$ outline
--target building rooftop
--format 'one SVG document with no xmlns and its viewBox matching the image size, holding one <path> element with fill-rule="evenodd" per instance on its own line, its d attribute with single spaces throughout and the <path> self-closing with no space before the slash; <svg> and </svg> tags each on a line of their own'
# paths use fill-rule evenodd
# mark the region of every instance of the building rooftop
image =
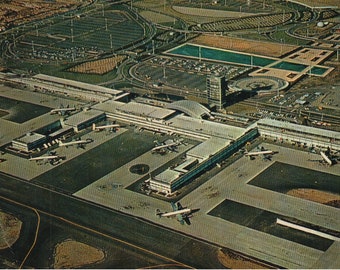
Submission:
<svg viewBox="0 0 340 270">
<path fill-rule="evenodd" d="M 117 107 L 118 110 L 126 113 L 130 113 L 135 115 L 149 117 L 159 119 L 163 119 L 169 116 L 170 115 L 175 113 L 175 111 L 161 108 L 150 105 L 134 102 L 129 102 L 118 108 Z"/>
<path fill-rule="evenodd" d="M 206 115 L 210 116 L 210 110 L 205 107 L 199 103 L 194 101 L 186 100 L 179 100 L 181 101 L 176 101 L 172 103 L 170 103 L 166 106 L 167 108 L 177 110 L 183 112 L 192 117 L 195 118 L 201 119 L 202 117 Z"/>
<path fill-rule="evenodd" d="M 125 102 L 116 101 L 112 100 L 106 100 L 106 101 L 98 103 L 92 106 L 92 108 L 97 110 L 104 111 L 110 113 L 115 113 L 117 110 L 118 109 L 126 104 Z"/>
<path fill-rule="evenodd" d="M 16 139 L 15 140 L 15 141 L 27 144 L 32 143 L 33 143 L 42 139 L 44 139 L 47 137 L 44 135 L 40 134 L 32 132 L 33 133 L 28 133 Z"/>
<path fill-rule="evenodd" d="M 165 184 L 169 184 L 169 185 L 178 178 L 181 174 L 182 173 L 169 169 L 167 169 L 154 177 L 152 178 L 156 181 Z"/>
<path fill-rule="evenodd" d="M 188 157 L 184 162 L 180 164 L 176 167 L 173 170 L 183 173 L 185 173 L 189 171 L 191 167 L 197 163 L 198 162 L 197 158 L 192 157 Z"/>
<path fill-rule="evenodd" d="M 55 131 L 55 132 L 49 134 L 50 137 L 55 138 L 53 137 L 58 137 L 59 135 L 72 130 L 72 127 L 68 126 L 66 127 L 64 127 Z"/>
<path fill-rule="evenodd" d="M 64 122 L 66 125 L 74 127 L 80 124 L 92 119 L 100 116 L 104 114 L 103 112 L 95 110 L 90 110 L 86 111 L 83 111 L 76 114 L 72 115 L 65 120 Z"/>
<path fill-rule="evenodd" d="M 171 126 L 183 129 L 191 130 L 196 132 L 200 132 L 209 136 L 222 138 L 227 139 L 234 140 L 244 134 L 245 130 L 244 128 L 232 126 L 228 125 L 201 119 L 197 119 L 183 115 L 179 115 L 171 118 Z"/>
<path fill-rule="evenodd" d="M 303 133 L 315 134 L 317 136 L 333 138 L 333 139 L 340 140 L 340 133 L 335 131 L 328 130 L 316 128 L 292 123 L 288 122 L 284 122 L 282 121 L 264 118 L 265 119 L 261 119 L 256 123 L 261 124 L 263 124 L 272 126 L 283 129 L 290 129 Z"/>
<path fill-rule="evenodd" d="M 206 160 L 207 159 L 211 156 L 215 154 L 220 150 L 227 146 L 232 141 L 228 140 L 219 138 L 212 138 L 210 139 L 205 141 L 188 151 L 187 154 L 188 157 L 192 157 L 200 159 L 200 161 Z"/>
<path fill-rule="evenodd" d="M 89 91 L 98 92 L 105 94 L 117 95 L 122 93 L 122 91 L 109 88 L 106 87 L 89 84 L 77 81 L 70 80 L 52 76 L 47 75 L 43 74 L 38 74 L 32 77 L 39 80 L 70 86 L 76 88 L 85 90 Z"/>
</svg>

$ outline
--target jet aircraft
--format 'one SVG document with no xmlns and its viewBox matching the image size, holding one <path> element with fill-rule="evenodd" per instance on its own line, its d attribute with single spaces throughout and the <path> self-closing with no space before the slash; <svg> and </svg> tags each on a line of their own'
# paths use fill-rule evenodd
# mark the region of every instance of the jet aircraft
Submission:
<svg viewBox="0 0 340 270">
<path fill-rule="evenodd" d="M 171 204 L 173 211 L 171 212 L 161 212 L 158 208 L 156 211 L 156 215 L 160 217 L 167 217 L 176 216 L 177 219 L 183 226 L 186 222 L 186 224 L 190 225 L 191 223 L 189 218 L 192 217 L 192 213 L 196 212 L 200 209 L 191 209 L 184 207 L 178 201 L 177 203 L 171 202 Z"/>
<path fill-rule="evenodd" d="M 85 145 L 89 143 L 93 142 L 93 139 L 89 138 L 85 140 L 81 140 L 79 137 L 79 139 L 74 141 L 66 142 L 59 141 L 59 147 L 65 146 L 66 148 L 73 145 L 77 145 L 77 148 L 80 148 L 85 149 Z"/>
<path fill-rule="evenodd" d="M 257 149 L 260 151 L 248 152 L 247 153 L 246 151 L 245 156 L 251 158 L 249 159 L 254 159 L 256 155 L 257 156 L 262 156 L 263 160 L 267 160 L 271 161 L 272 155 L 278 153 L 276 152 L 271 150 L 267 150 L 262 146 L 262 147 Z"/>
<path fill-rule="evenodd" d="M 156 140 L 156 145 L 155 147 L 151 149 L 151 153 L 155 153 L 164 154 L 168 151 L 176 151 L 177 146 L 183 143 L 182 142 L 181 140 L 175 140 L 177 141 L 172 140 L 168 140 L 162 143 L 158 143 Z"/>
</svg>

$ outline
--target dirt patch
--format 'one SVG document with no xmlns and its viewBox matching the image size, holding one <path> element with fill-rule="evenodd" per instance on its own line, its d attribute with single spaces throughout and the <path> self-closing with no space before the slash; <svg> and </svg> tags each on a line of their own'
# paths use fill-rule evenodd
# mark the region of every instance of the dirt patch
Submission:
<svg viewBox="0 0 340 270">
<path fill-rule="evenodd" d="M 225 266 L 226 268 L 233 269 L 270 269 L 270 268 L 274 269 L 274 268 L 251 259 L 236 253 L 229 250 L 222 250 L 222 249 L 218 251 L 218 258 L 219 262 Z"/>
<path fill-rule="evenodd" d="M 12 246 L 18 239 L 19 238 L 22 225 L 21 221 L 15 217 L 9 214 L 0 211 L 0 250 L 5 249 Z"/>
<path fill-rule="evenodd" d="M 241 17 L 248 16 L 256 15 L 258 13 L 249 13 L 243 12 L 227 11 L 223 10 L 207 9 L 191 7 L 177 6 L 172 6 L 173 9 L 178 12 L 184 14 L 196 16 L 214 17 L 215 18 L 219 17 L 224 19 L 227 18 L 237 18 Z"/>
<path fill-rule="evenodd" d="M 80 64 L 69 69 L 68 71 L 80 73 L 91 74 L 97 74 L 102 75 L 112 70 L 118 66 L 122 61 L 126 59 L 126 56 L 114 56 L 116 57 L 107 58 L 99 60 L 87 62 Z"/>
<path fill-rule="evenodd" d="M 85 1 L 75 0 L 59 0 L 55 1 L 35 0 L 14 0 L 10 1 L 1 1 L 0 12 L 0 29 L 6 29 L 14 25 L 22 24 L 27 23 L 33 21 L 37 21 L 44 18 L 52 16 L 56 14 L 65 12 L 78 7 L 81 5 L 85 4 Z M 86 2 L 88 3 L 91 1 L 89 0 Z"/>
<path fill-rule="evenodd" d="M 69 268 L 76 268 L 81 267 L 101 261 L 105 258 L 105 253 L 101 250 L 83 243 L 79 242 L 69 239 L 68 239 L 63 242 L 56 245 L 54 253 L 54 259 L 53 268 L 57 269 L 64 268 L 62 269 Z"/>
<path fill-rule="evenodd" d="M 271 57 L 279 57 L 288 53 L 298 48 L 298 46 L 290 45 L 285 44 L 285 47 L 280 44 L 269 42 L 255 41 L 225 36 L 221 36 L 201 35 L 193 40 L 192 43 L 224 49 L 261 55 Z"/>
<path fill-rule="evenodd" d="M 323 204 L 328 204 L 333 202 L 340 201 L 340 195 L 330 193 L 313 189 L 306 189 L 303 188 L 299 189 L 293 189 L 291 190 L 286 194 L 296 197 L 304 199 Z"/>
</svg>

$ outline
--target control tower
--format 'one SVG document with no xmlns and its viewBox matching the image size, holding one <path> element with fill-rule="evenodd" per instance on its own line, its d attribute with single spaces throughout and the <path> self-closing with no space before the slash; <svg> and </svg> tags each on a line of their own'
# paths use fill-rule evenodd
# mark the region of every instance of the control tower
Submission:
<svg viewBox="0 0 340 270">
<path fill-rule="evenodd" d="M 210 106 L 216 106 L 217 109 L 221 109 L 225 103 L 226 101 L 226 91 L 227 85 L 226 81 L 225 76 L 208 75 L 206 81 L 206 85 L 208 97 L 208 102 Z"/>
</svg>

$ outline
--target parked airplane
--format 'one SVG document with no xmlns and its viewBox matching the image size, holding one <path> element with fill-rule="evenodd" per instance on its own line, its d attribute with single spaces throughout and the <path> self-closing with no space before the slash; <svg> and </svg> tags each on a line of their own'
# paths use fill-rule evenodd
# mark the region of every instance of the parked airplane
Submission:
<svg viewBox="0 0 340 270">
<path fill-rule="evenodd" d="M 84 149 L 86 144 L 93 142 L 93 139 L 89 138 L 85 140 L 77 140 L 69 142 L 65 142 L 59 141 L 59 147 L 63 146 L 67 147 L 73 145 L 77 145 L 78 148 L 82 148 Z"/>
<path fill-rule="evenodd" d="M 167 217 L 176 216 L 178 221 L 183 225 L 186 223 L 186 224 L 190 225 L 191 223 L 189 219 L 192 215 L 191 214 L 198 211 L 200 209 L 191 210 L 193 209 L 185 208 L 178 202 L 177 203 L 171 202 L 171 204 L 173 211 L 171 212 L 160 212 L 160 210 L 158 208 L 156 211 L 156 215 L 160 217 Z"/>
<path fill-rule="evenodd" d="M 166 150 L 173 151 L 175 151 L 175 148 L 183 142 L 180 140 L 176 140 L 178 141 L 165 141 L 165 142 L 161 144 L 157 143 L 157 144 L 158 145 L 151 149 L 152 154 L 153 153 L 157 153 L 164 154 L 166 153 Z"/>
<path fill-rule="evenodd" d="M 276 153 L 277 153 L 277 152 L 270 150 L 265 150 L 264 147 L 262 147 L 258 150 L 260 151 L 248 152 L 246 152 L 245 155 L 246 156 L 250 158 L 250 159 L 254 159 L 255 156 L 257 156 L 261 155 L 263 158 L 263 160 L 271 160 L 272 155 Z"/>
<path fill-rule="evenodd" d="M 96 126 L 95 122 L 94 124 L 93 122 L 92 129 L 94 131 L 100 131 L 106 129 L 110 129 L 108 130 L 114 132 L 121 126 L 118 124 L 111 124 L 100 126 Z"/>
<path fill-rule="evenodd" d="M 32 161 L 36 161 L 36 162 L 40 161 L 45 160 L 51 164 L 52 165 L 56 165 L 60 163 L 62 159 L 63 160 L 67 158 L 65 156 L 61 156 L 54 154 L 55 155 L 50 155 L 30 158 L 29 160 Z"/>
<path fill-rule="evenodd" d="M 333 165 L 333 162 L 330 158 L 325 152 L 321 151 L 320 150 L 320 154 L 324 161 L 331 166 Z"/>
</svg>

